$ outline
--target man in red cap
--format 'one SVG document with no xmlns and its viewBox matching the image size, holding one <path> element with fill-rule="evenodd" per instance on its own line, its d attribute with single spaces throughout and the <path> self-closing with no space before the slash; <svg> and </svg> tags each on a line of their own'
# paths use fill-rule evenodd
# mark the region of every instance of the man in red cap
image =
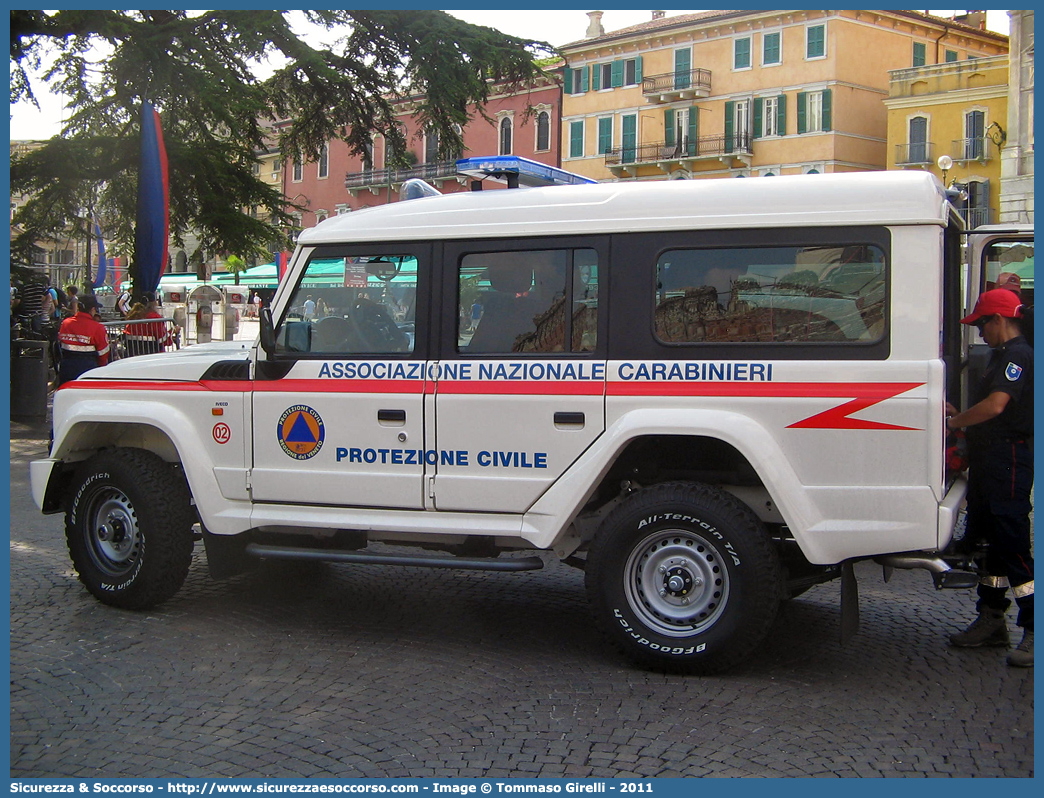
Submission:
<svg viewBox="0 0 1044 798">
<path fill-rule="evenodd" d="M 78 312 L 62 322 L 58 335 L 58 340 L 61 356 L 59 368 L 59 386 L 77 378 L 87 370 L 107 364 L 109 356 L 109 345 L 105 328 L 98 319 L 100 304 L 94 296 L 87 296 L 79 301 Z"/>
<path fill-rule="evenodd" d="M 1010 587 L 1019 610 L 1016 624 L 1024 629 L 1021 643 L 1006 659 L 1010 665 L 1029 668 L 1033 666 L 1033 560 L 1031 551 L 1030 494 L 1033 483 L 1033 351 L 1022 331 L 1030 311 L 1013 291 L 1001 288 L 981 293 L 973 312 L 961 322 L 978 327 L 981 337 L 994 350 L 975 394 L 976 404 L 962 412 L 947 404 L 947 430 L 968 428 L 969 460 L 969 487 L 967 511 L 967 535 L 988 542 L 983 574 L 978 587 L 977 619 L 964 631 L 950 636 L 951 644 L 958 647 L 1005 646 L 1009 644 L 1005 613 L 1011 603 L 1006 594 Z"/>
</svg>

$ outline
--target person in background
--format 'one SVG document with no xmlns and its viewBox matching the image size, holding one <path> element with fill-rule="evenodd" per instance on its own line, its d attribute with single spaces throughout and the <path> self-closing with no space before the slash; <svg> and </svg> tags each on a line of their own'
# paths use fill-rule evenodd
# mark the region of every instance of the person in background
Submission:
<svg viewBox="0 0 1044 798">
<path fill-rule="evenodd" d="M 127 321 L 137 322 L 125 328 L 124 339 L 127 345 L 128 355 L 153 354 L 165 351 L 166 346 L 174 342 L 174 333 L 169 330 L 158 310 L 158 301 L 154 294 L 147 293 L 142 296 L 143 303 L 136 303 L 127 316 Z"/>
<path fill-rule="evenodd" d="M 105 365 L 109 359 L 109 345 L 106 330 L 99 320 L 99 301 L 92 296 L 88 296 L 79 302 L 79 309 L 77 313 L 63 321 L 58 333 L 58 341 L 61 354 L 58 377 L 59 386 L 76 379 L 85 372 L 93 368 Z"/>
<path fill-rule="evenodd" d="M 126 319 L 131 309 L 132 301 L 132 296 L 129 290 L 124 290 L 119 296 L 117 300 L 117 310 L 122 318 Z"/>
<path fill-rule="evenodd" d="M 74 285 L 70 285 L 65 288 L 66 298 L 66 305 L 67 315 L 71 316 L 76 314 L 78 311 L 78 288 Z"/>
<path fill-rule="evenodd" d="M 1032 532 L 1030 519 L 1033 478 L 1033 350 L 1023 333 L 1032 320 L 1032 309 L 1023 306 L 1016 292 L 1000 287 L 981 294 L 972 313 L 960 321 L 976 327 L 993 352 L 974 395 L 975 403 L 963 413 L 947 402 L 947 430 L 967 429 L 969 457 L 969 482 L 967 512 L 967 535 L 987 541 L 988 547 L 978 589 L 977 619 L 962 632 L 949 636 L 953 647 L 1009 646 L 1005 613 L 1011 603 L 1006 594 L 1010 588 L 1018 608 L 1017 625 L 1023 629 L 1023 639 L 1007 658 L 1009 666 L 1033 667 L 1033 577 Z"/>
</svg>

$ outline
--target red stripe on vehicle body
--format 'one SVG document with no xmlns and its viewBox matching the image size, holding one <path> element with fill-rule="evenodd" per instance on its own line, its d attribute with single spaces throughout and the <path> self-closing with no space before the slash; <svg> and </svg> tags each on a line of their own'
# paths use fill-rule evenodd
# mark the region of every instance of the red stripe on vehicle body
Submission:
<svg viewBox="0 0 1044 798">
<path fill-rule="evenodd" d="M 809 399 L 824 398 L 850 398 L 850 401 L 788 425 L 790 429 L 905 430 L 917 428 L 851 418 L 852 414 L 923 385 L 915 382 L 899 383 L 775 383 L 623 381 L 460 381 L 319 379 L 284 379 L 268 381 L 206 381 L 200 382 L 79 380 L 62 385 L 61 390 L 74 389 L 247 392 L 378 394 L 512 395 L 523 396 L 598 396 L 603 394 L 613 397 L 701 397 Z"/>
</svg>

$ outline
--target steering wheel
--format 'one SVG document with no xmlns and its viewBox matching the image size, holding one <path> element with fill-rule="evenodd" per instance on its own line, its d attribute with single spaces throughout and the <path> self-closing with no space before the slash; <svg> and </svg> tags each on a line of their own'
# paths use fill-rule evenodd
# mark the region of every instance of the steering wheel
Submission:
<svg viewBox="0 0 1044 798">
<path fill-rule="evenodd" d="M 395 323 L 382 308 L 370 300 L 360 297 L 353 302 L 349 314 L 353 329 L 364 351 L 370 353 L 392 353 L 406 351 L 409 343 L 408 336 L 400 330 Z"/>
<path fill-rule="evenodd" d="M 346 319 L 336 316 L 327 316 L 318 320 L 314 325 L 311 351 L 329 353 L 346 353 L 351 351 L 350 340 L 352 336 L 352 324 Z"/>
</svg>

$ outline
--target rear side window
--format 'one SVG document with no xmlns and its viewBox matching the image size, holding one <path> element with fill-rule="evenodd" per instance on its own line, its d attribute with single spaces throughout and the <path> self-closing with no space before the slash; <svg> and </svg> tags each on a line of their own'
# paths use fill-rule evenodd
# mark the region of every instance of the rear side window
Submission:
<svg viewBox="0 0 1044 798">
<path fill-rule="evenodd" d="M 885 253 L 873 244 L 844 245 L 674 249 L 663 253 L 657 261 L 654 323 L 655 335 L 663 343 L 868 343 L 881 340 L 885 331 L 886 269 Z"/>
<path fill-rule="evenodd" d="M 458 269 L 458 320 L 457 347 L 459 352 L 471 354 L 560 353 L 593 352 L 597 345 L 598 293 L 598 261 L 595 249 L 543 249 L 487 252 L 464 255 Z"/>
</svg>

